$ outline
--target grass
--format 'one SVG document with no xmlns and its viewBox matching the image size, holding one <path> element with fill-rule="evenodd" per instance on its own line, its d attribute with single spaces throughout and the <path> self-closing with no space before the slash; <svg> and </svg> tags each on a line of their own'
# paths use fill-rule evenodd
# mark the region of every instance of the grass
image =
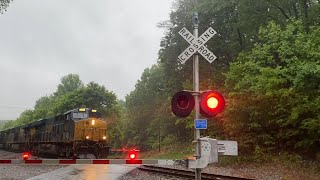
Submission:
<svg viewBox="0 0 320 180">
<path fill-rule="evenodd" d="M 159 151 L 161 152 L 154 150 L 156 151 L 145 152 L 147 153 L 141 153 L 141 157 L 145 159 L 186 159 L 187 157 L 192 155 L 192 153 L 189 153 L 181 151 L 171 151 L 165 150 Z"/>
<path fill-rule="evenodd" d="M 168 147 L 164 147 L 160 149 L 160 153 L 158 149 L 157 149 L 145 152 L 139 152 L 138 154 L 138 158 L 141 159 L 185 159 L 189 156 L 192 156 L 193 154 L 192 149 L 186 145 L 180 145 L 182 144 Z M 115 158 L 126 158 L 126 152 L 122 152 L 124 153 L 115 153 L 108 156 L 108 158 L 112 159 Z"/>
<path fill-rule="evenodd" d="M 141 153 L 141 157 L 142 157 L 146 159 L 185 159 L 189 156 L 192 156 L 193 154 L 192 149 L 189 144 L 174 144 L 176 145 L 172 145 L 169 147 L 162 147 L 162 150 L 161 148 L 159 153 L 159 149 L 146 152 Z"/>
</svg>

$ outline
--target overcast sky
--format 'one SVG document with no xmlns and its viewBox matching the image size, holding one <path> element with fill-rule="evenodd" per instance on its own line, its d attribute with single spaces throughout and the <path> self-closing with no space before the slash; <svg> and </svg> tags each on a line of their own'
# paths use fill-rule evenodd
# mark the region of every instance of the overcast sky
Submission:
<svg viewBox="0 0 320 180">
<path fill-rule="evenodd" d="M 156 27 L 158 22 L 168 20 L 173 0 L 75 0 L 71 1 L 59 0 L 16 0 L 10 4 L 7 12 L 0 16 L 0 120 L 15 119 L 27 108 L 33 108 L 37 99 L 43 96 L 53 94 L 62 77 L 70 73 L 79 74 L 81 79 L 86 83 L 93 81 L 103 85 L 109 90 L 113 91 L 119 99 L 124 99 L 127 94 L 134 89 L 134 85 L 140 77 L 144 69 L 156 63 L 161 39 L 164 35 L 164 30 Z"/>
</svg>

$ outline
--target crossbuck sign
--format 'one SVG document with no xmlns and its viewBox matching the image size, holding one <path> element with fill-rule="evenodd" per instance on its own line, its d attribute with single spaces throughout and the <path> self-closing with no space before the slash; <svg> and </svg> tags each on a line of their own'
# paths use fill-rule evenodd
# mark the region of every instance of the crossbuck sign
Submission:
<svg viewBox="0 0 320 180">
<path fill-rule="evenodd" d="M 212 63 L 217 57 L 208 49 L 203 45 L 216 34 L 216 32 L 213 28 L 209 27 L 197 40 L 185 27 L 179 31 L 179 33 L 190 45 L 185 51 L 178 56 L 178 61 L 182 64 L 184 64 L 192 55 L 198 51 L 209 63 Z"/>
</svg>

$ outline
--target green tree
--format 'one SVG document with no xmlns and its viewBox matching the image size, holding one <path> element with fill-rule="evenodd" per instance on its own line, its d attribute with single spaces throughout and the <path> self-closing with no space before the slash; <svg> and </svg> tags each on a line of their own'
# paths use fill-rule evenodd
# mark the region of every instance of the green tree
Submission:
<svg viewBox="0 0 320 180">
<path fill-rule="evenodd" d="M 15 120 L 12 120 L 7 122 L 3 125 L 2 129 L 9 129 L 17 126 L 21 126 L 21 125 L 29 123 L 33 121 L 34 121 L 33 116 L 33 111 L 31 110 L 25 110 L 25 111 L 21 113 L 19 117 Z"/>
<path fill-rule="evenodd" d="M 1 130 L 9 129 L 15 127 L 16 125 L 16 121 L 12 120 L 11 120 L 7 122 L 3 125 Z"/>
<path fill-rule="evenodd" d="M 33 110 L 25 110 L 25 111 L 21 113 L 19 117 L 15 120 L 15 125 L 17 126 L 29 123 L 33 121 L 34 121 L 33 116 Z"/>
<path fill-rule="evenodd" d="M 226 73 L 227 81 L 227 87 L 229 91 L 228 104 L 228 110 L 225 114 L 224 119 L 227 131 L 231 137 L 238 139 L 247 150 L 254 150 L 257 144 L 262 147 L 283 150 L 299 150 L 299 152 L 314 152 L 319 145 L 320 133 L 320 95 L 319 91 L 320 87 L 320 55 L 319 51 L 320 41 L 320 27 L 311 27 L 308 32 L 305 30 L 302 21 L 293 21 L 284 28 L 273 22 L 266 27 L 261 29 L 260 34 L 261 43 L 257 44 L 250 52 L 241 54 L 231 66 L 230 71 Z"/>
<path fill-rule="evenodd" d="M 79 75 L 75 74 L 69 74 L 61 78 L 61 82 L 58 86 L 57 91 L 53 94 L 56 96 L 61 96 L 66 94 L 70 92 L 72 92 L 83 87 L 84 86 L 82 81 L 80 79 Z"/>
<path fill-rule="evenodd" d="M 12 0 L 0 0 L 0 14 L 3 14 L 5 10 L 6 12 L 7 10 L 7 9 Z"/>
<path fill-rule="evenodd" d="M 51 117 L 55 114 L 53 114 L 51 106 L 52 106 L 53 96 L 45 96 L 43 97 L 42 97 L 36 101 L 36 105 L 34 106 L 34 110 L 33 117 L 35 120 L 45 118 Z"/>
<path fill-rule="evenodd" d="M 102 112 L 105 117 L 110 117 L 114 114 L 118 114 L 117 108 L 117 103 L 115 94 L 112 92 L 107 91 L 105 87 L 96 83 L 92 82 L 81 88 L 76 89 L 73 91 L 60 96 L 54 99 L 52 107 L 53 107 L 53 111 L 55 114 L 62 113 L 63 113 L 68 110 L 78 108 L 83 106 L 87 107 L 94 108 Z"/>
<path fill-rule="evenodd" d="M 171 114 L 169 96 L 166 91 L 166 79 L 163 70 L 163 66 L 159 65 L 155 65 L 150 68 L 145 69 L 140 80 L 136 83 L 135 88 L 126 98 L 126 105 L 125 107 L 126 117 L 125 137 L 124 141 L 128 144 L 138 145 L 145 149 L 157 147 L 158 145 L 159 134 L 162 138 L 171 135 L 180 139 L 187 139 L 190 137 L 185 128 L 185 124 L 180 123 L 176 124 L 176 119 Z"/>
</svg>

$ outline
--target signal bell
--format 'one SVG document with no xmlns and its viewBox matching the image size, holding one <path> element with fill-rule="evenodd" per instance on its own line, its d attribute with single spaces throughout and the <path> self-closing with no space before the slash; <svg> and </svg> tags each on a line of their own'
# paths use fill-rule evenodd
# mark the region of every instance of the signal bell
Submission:
<svg viewBox="0 0 320 180">
<path fill-rule="evenodd" d="M 177 92 L 173 97 L 171 103 L 171 108 L 173 113 L 178 117 L 183 118 L 189 116 L 193 109 L 195 104 L 195 101 L 191 93 L 184 91 L 179 91 L 181 92 Z"/>
</svg>

